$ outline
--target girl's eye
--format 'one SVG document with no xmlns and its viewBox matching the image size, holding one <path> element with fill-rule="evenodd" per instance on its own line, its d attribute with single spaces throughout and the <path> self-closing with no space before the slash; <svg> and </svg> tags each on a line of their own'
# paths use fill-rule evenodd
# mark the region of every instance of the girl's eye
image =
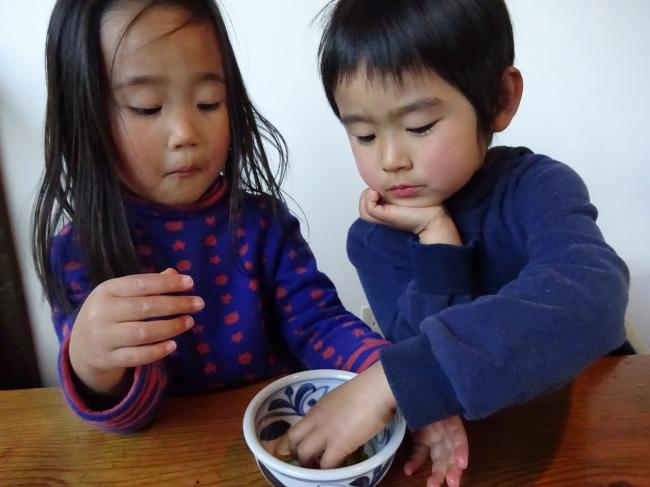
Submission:
<svg viewBox="0 0 650 487">
<path fill-rule="evenodd" d="M 221 104 L 219 103 L 213 103 L 209 104 L 199 104 L 197 105 L 200 110 L 204 111 L 208 111 L 208 112 L 217 110 Z"/>
<path fill-rule="evenodd" d="M 414 128 L 407 128 L 406 130 L 411 133 L 418 135 L 422 135 L 426 134 L 432 129 L 436 122 L 432 122 L 423 126 Z"/>
<path fill-rule="evenodd" d="M 161 108 L 162 107 L 152 107 L 148 108 L 134 107 L 129 107 L 130 111 L 137 115 L 148 117 L 155 115 L 160 112 Z"/>
<path fill-rule="evenodd" d="M 376 137 L 374 133 L 369 135 L 363 136 L 358 136 L 356 137 L 359 143 L 363 145 L 367 145 L 373 142 Z"/>
</svg>

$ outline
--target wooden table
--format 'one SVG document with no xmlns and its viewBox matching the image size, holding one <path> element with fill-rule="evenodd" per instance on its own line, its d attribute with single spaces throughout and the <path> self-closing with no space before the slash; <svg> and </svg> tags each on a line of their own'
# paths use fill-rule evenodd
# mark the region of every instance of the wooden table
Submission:
<svg viewBox="0 0 650 487">
<path fill-rule="evenodd" d="M 239 389 L 197 397 L 167 399 L 152 427 L 133 435 L 121 436 L 94 431 L 73 416 L 57 388 L 10 391 L 0 391 L 0 486 L 77 485 L 161 485 L 182 486 L 211 485 L 241 487 L 265 484 L 243 439 L 241 424 L 246 405 L 263 384 L 258 384 Z M 603 359 L 591 367 L 570 386 L 523 406 L 510 408 L 487 420 L 467 424 L 470 446 L 470 467 L 463 478 L 463 486 L 606 486 L 611 487 L 650 486 L 650 355 Z M 408 449 L 404 444 L 382 486 L 424 486 L 425 472 L 414 478 L 406 478 L 401 470 Z"/>
</svg>

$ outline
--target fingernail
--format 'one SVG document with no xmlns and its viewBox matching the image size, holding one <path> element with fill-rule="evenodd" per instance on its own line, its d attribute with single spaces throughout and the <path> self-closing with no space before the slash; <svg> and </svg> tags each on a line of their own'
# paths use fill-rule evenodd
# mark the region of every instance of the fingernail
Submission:
<svg viewBox="0 0 650 487">
<path fill-rule="evenodd" d="M 199 297 L 195 298 L 194 298 L 192 302 L 193 306 L 198 309 L 203 308 L 205 303 L 203 299 Z"/>
<path fill-rule="evenodd" d="M 175 349 L 176 351 L 177 346 L 176 342 L 172 341 L 166 345 L 166 350 L 169 352 L 173 352 Z"/>
<path fill-rule="evenodd" d="M 186 329 L 188 329 L 192 327 L 194 323 L 194 321 L 190 316 L 186 316 L 184 319 L 184 324 Z"/>
<path fill-rule="evenodd" d="M 193 286 L 193 281 L 192 277 L 188 276 L 183 276 L 182 279 L 182 283 L 185 287 L 189 287 Z"/>
</svg>

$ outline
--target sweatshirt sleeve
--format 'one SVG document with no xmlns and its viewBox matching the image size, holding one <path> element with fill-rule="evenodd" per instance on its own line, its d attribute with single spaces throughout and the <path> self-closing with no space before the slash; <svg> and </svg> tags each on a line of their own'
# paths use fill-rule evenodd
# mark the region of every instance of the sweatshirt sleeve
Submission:
<svg viewBox="0 0 650 487">
<path fill-rule="evenodd" d="M 274 304 L 282 329 L 284 339 L 291 353 L 310 369 L 333 368 L 361 372 L 379 359 L 379 351 L 389 343 L 368 327 L 365 323 L 345 309 L 340 301 L 333 283 L 318 269 L 314 256 L 301 234 L 298 221 L 283 207 L 283 215 L 275 220 L 267 235 L 267 248 L 266 257 L 267 273 L 272 279 L 271 287 L 274 291 Z"/>
<path fill-rule="evenodd" d="M 552 161 L 546 164 L 535 164 L 521 178 L 511 197 L 511 207 L 524 235 L 528 260 L 516 279 L 503 286 L 497 294 L 483 296 L 470 303 L 450 307 L 421 321 L 420 334 L 384 350 L 381 359 L 393 391 L 410 427 L 416 428 L 452 414 L 462 413 L 468 419 L 482 418 L 508 405 L 524 402 L 569 382 L 591 362 L 620 345 L 625 340 L 624 319 L 629 281 L 628 271 L 624 263 L 605 242 L 595 222 L 597 213 L 589 201 L 587 190 L 580 178 L 568 166 Z M 418 360 L 418 368 L 413 367 L 413 360 Z"/>
<path fill-rule="evenodd" d="M 54 274 L 66 290 L 67 297 L 73 308 L 68 312 L 64 311 L 64 307 L 52 300 L 52 315 L 53 323 L 60 345 L 58 364 L 59 379 L 66 399 L 75 414 L 92 426 L 108 432 L 127 433 L 143 427 L 152 420 L 167 388 L 167 372 L 164 361 L 134 368 L 132 372 L 132 383 L 126 395 L 107 406 L 105 399 L 91 397 L 77 378 L 70 363 L 69 352 L 70 335 L 78 312 L 90 291 L 86 273 L 73 247 L 73 240 L 67 227 L 52 243 L 52 266 Z"/>
<path fill-rule="evenodd" d="M 348 236 L 348 256 L 357 269 L 366 296 L 378 322 L 388 339 L 396 343 L 420 334 L 420 323 L 427 317 L 435 314 L 450 306 L 471 302 L 474 285 L 475 252 L 476 244 L 475 240 L 460 246 L 440 244 L 429 245 L 421 244 L 415 235 L 388 227 L 357 220 L 350 229 Z"/>
</svg>

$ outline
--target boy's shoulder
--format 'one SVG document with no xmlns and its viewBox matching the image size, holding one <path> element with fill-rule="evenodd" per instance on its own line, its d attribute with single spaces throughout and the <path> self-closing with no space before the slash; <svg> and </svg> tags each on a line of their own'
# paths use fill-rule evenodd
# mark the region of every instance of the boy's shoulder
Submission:
<svg viewBox="0 0 650 487">
<path fill-rule="evenodd" d="M 490 149 L 486 158 L 486 171 L 481 177 L 484 186 L 494 187 L 501 187 L 505 191 L 514 190 L 515 195 L 521 196 L 525 193 L 554 190 L 552 192 L 577 191 L 587 196 L 586 186 L 576 171 L 566 164 L 544 154 L 536 153 L 525 147 L 495 147 Z"/>
</svg>

